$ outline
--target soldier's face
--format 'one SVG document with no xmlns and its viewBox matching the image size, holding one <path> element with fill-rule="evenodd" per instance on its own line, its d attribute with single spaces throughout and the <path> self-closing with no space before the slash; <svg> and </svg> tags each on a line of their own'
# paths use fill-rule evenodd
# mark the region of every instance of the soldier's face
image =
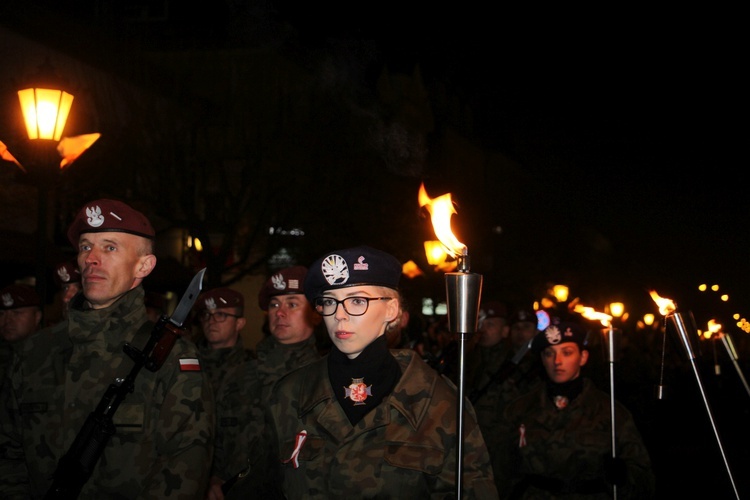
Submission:
<svg viewBox="0 0 750 500">
<path fill-rule="evenodd" d="M 513 324 L 510 328 L 510 338 L 512 346 L 517 349 L 525 345 L 536 335 L 536 324 L 528 321 L 521 321 Z"/>
<path fill-rule="evenodd" d="M 201 324 L 204 336 L 212 349 L 216 349 L 233 347 L 236 344 L 240 334 L 240 330 L 244 327 L 246 320 L 239 316 L 239 312 L 237 308 L 218 308 L 201 319 Z M 220 316 L 224 319 L 221 321 L 217 320 Z"/>
<path fill-rule="evenodd" d="M 334 314 L 324 317 L 325 324 L 330 338 L 337 348 L 351 359 L 355 358 L 370 344 L 377 338 L 384 334 L 386 325 L 398 316 L 399 308 L 396 291 L 384 287 L 370 286 L 357 286 L 327 291 L 322 296 L 333 298 L 340 301 L 348 297 L 394 297 L 390 300 L 371 300 L 365 313 L 360 316 L 352 316 L 344 309 L 343 304 L 339 304 Z"/>
<path fill-rule="evenodd" d="M 23 307 L 9 310 L 0 310 L 0 337 L 9 342 L 16 342 L 23 339 L 37 330 L 41 321 L 41 312 L 38 307 Z"/>
<path fill-rule="evenodd" d="M 507 337 L 509 329 L 504 318 L 492 317 L 483 320 L 479 329 L 479 337 L 477 341 L 477 344 L 484 347 L 491 347 L 498 344 L 503 339 Z"/>
<path fill-rule="evenodd" d="M 562 383 L 567 382 L 576 378 L 580 375 L 581 367 L 585 365 L 588 359 L 588 350 L 581 350 L 577 344 L 573 342 L 565 342 L 557 345 L 550 346 L 544 349 L 541 354 L 542 362 L 547 373 L 551 381 L 555 383 Z"/>
<path fill-rule="evenodd" d="M 320 323 L 320 316 L 312 308 L 303 294 L 289 294 L 272 297 L 269 302 L 268 313 L 269 329 L 274 338 L 282 344 L 291 344 L 305 341 L 313 334 L 315 326 Z"/>
<path fill-rule="evenodd" d="M 144 254 L 145 238 L 127 233 L 115 232 L 104 232 L 100 233 L 83 233 L 79 239 L 78 265 L 81 272 L 81 281 L 85 297 L 94 309 L 106 308 L 126 292 L 139 285 L 144 277 L 150 273 L 156 262 L 155 255 Z"/>
</svg>

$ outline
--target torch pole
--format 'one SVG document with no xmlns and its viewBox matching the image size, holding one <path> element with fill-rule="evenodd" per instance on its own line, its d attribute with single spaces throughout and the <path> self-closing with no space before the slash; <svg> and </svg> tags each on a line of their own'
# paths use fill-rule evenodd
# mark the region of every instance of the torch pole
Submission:
<svg viewBox="0 0 750 500">
<path fill-rule="evenodd" d="M 740 498 L 732 473 L 717 430 L 707 397 L 702 384 L 699 371 L 695 360 L 695 356 L 688 331 L 681 313 L 676 312 L 668 316 L 675 326 L 692 367 L 695 377 L 703 399 L 706 410 L 714 432 L 724 463 L 733 489 L 738 500 Z M 696 332 L 693 332 L 693 337 L 697 337 Z"/>
<path fill-rule="evenodd" d="M 728 334 L 725 333 L 721 335 L 721 339 L 724 346 L 729 355 L 732 362 L 743 384 L 745 389 L 750 397 L 750 388 L 747 381 L 744 376 L 738 363 L 738 355 L 731 338 Z"/>
<path fill-rule="evenodd" d="M 464 387 L 465 359 L 465 346 L 466 336 L 477 331 L 477 326 L 482 283 L 482 276 L 478 274 L 469 272 L 469 256 L 465 254 L 458 258 L 458 272 L 446 273 L 445 277 L 448 308 L 448 319 L 451 332 L 460 334 L 459 339 L 459 359 L 457 385 L 458 393 L 457 416 L 456 479 L 456 498 L 460 499 L 462 495 L 464 406 L 465 407 Z"/>
<path fill-rule="evenodd" d="M 614 363 L 615 357 L 615 348 L 614 329 L 610 322 L 608 333 L 608 354 L 609 368 L 610 390 L 611 431 L 611 455 L 614 460 L 616 457 L 616 442 L 615 397 Z M 617 486 L 616 483 L 613 487 L 613 498 L 617 500 Z"/>
</svg>

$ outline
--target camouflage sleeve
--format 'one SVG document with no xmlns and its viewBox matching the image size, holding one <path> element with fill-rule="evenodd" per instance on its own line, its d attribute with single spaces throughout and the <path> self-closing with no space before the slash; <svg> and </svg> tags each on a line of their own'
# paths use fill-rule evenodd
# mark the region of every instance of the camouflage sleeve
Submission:
<svg viewBox="0 0 750 500">
<path fill-rule="evenodd" d="M 476 416 L 471 403 L 467 400 L 465 404 L 464 421 L 463 461 L 462 465 L 463 497 L 469 499 L 497 499 L 498 495 L 494 481 L 494 476 L 488 451 L 480 429 L 477 423 Z"/>
<path fill-rule="evenodd" d="M 618 486 L 618 494 L 622 494 L 626 498 L 653 498 L 655 494 L 655 478 L 652 467 L 650 456 L 630 412 L 618 403 L 616 416 L 617 422 L 617 434 L 616 438 L 618 450 L 617 456 L 625 461 L 627 469 L 626 484 Z"/>
<path fill-rule="evenodd" d="M 0 496 L 4 499 L 30 499 L 30 490 L 29 475 L 26 466 L 18 419 L 19 413 L 12 388 L 14 375 L 11 371 L 9 365 L 2 382 L 0 389 Z"/>
<path fill-rule="evenodd" d="M 181 340 L 175 347 L 169 358 L 159 371 L 160 379 L 164 391 L 162 403 L 155 423 L 154 436 L 158 457 L 147 475 L 139 499 L 187 499 L 202 498 L 208 485 L 215 427 L 215 409 L 214 396 L 207 376 L 202 371 L 182 371 L 181 359 L 197 359 L 197 353 Z M 138 457 L 133 457 L 129 460 L 136 466 L 140 463 Z M 182 349 L 177 348 L 182 344 Z"/>
</svg>

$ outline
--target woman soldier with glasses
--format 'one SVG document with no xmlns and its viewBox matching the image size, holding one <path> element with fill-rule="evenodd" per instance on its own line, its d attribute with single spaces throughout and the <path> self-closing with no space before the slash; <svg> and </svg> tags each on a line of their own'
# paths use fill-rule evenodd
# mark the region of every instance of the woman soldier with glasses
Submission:
<svg viewBox="0 0 750 500">
<path fill-rule="evenodd" d="M 331 252 L 310 265 L 304 285 L 305 295 L 323 319 L 333 346 L 326 356 L 286 375 L 276 384 L 270 398 L 269 415 L 272 449 L 277 456 L 279 479 L 285 498 L 450 498 L 456 494 L 456 448 L 457 392 L 454 386 L 427 365 L 414 350 L 388 350 L 385 328 L 399 317 L 400 307 L 398 286 L 403 267 L 396 258 L 379 250 L 363 246 Z M 463 445 L 463 498 L 497 498 L 489 457 L 471 405 L 467 403 Z"/>
</svg>

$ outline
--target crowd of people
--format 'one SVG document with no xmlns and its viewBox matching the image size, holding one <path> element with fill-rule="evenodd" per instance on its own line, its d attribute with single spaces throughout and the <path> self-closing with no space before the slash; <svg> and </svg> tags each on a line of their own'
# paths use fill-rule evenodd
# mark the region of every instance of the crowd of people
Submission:
<svg viewBox="0 0 750 500">
<path fill-rule="evenodd" d="M 0 290 L 0 497 L 12 499 L 59 498 L 197 499 L 268 498 L 600 498 L 647 499 L 670 495 L 677 490 L 658 486 L 660 474 L 669 467 L 658 446 L 660 420 L 644 402 L 644 387 L 654 385 L 651 361 L 626 367 L 627 377 L 618 372 L 618 399 L 612 398 L 598 329 L 566 311 L 541 311 L 493 297 L 480 303 L 477 330 L 467 340 L 464 363 L 460 363 L 457 336 L 450 331 L 444 318 L 425 318 L 412 307 L 400 288 L 402 265 L 394 256 L 366 245 L 330 251 L 308 266 L 294 266 L 272 272 L 258 293 L 256 314 L 264 315 L 264 337 L 256 346 L 245 346 L 241 332 L 247 324 L 246 296 L 228 286 L 204 290 L 195 300 L 191 313 L 194 329 L 186 325 L 163 327 L 164 301 L 144 291 L 143 280 L 158 265 L 153 249 L 155 229 L 144 215 L 121 201 L 100 198 L 83 206 L 69 229 L 68 238 L 78 252 L 76 261 L 63 263 L 54 272 L 66 306 L 61 322 L 44 327 L 40 299 L 31 285 L 11 284 Z M 466 388 L 462 436 L 458 436 L 458 387 Z M 622 353 L 643 348 L 635 339 L 623 346 L 618 362 L 645 358 Z"/>
</svg>

